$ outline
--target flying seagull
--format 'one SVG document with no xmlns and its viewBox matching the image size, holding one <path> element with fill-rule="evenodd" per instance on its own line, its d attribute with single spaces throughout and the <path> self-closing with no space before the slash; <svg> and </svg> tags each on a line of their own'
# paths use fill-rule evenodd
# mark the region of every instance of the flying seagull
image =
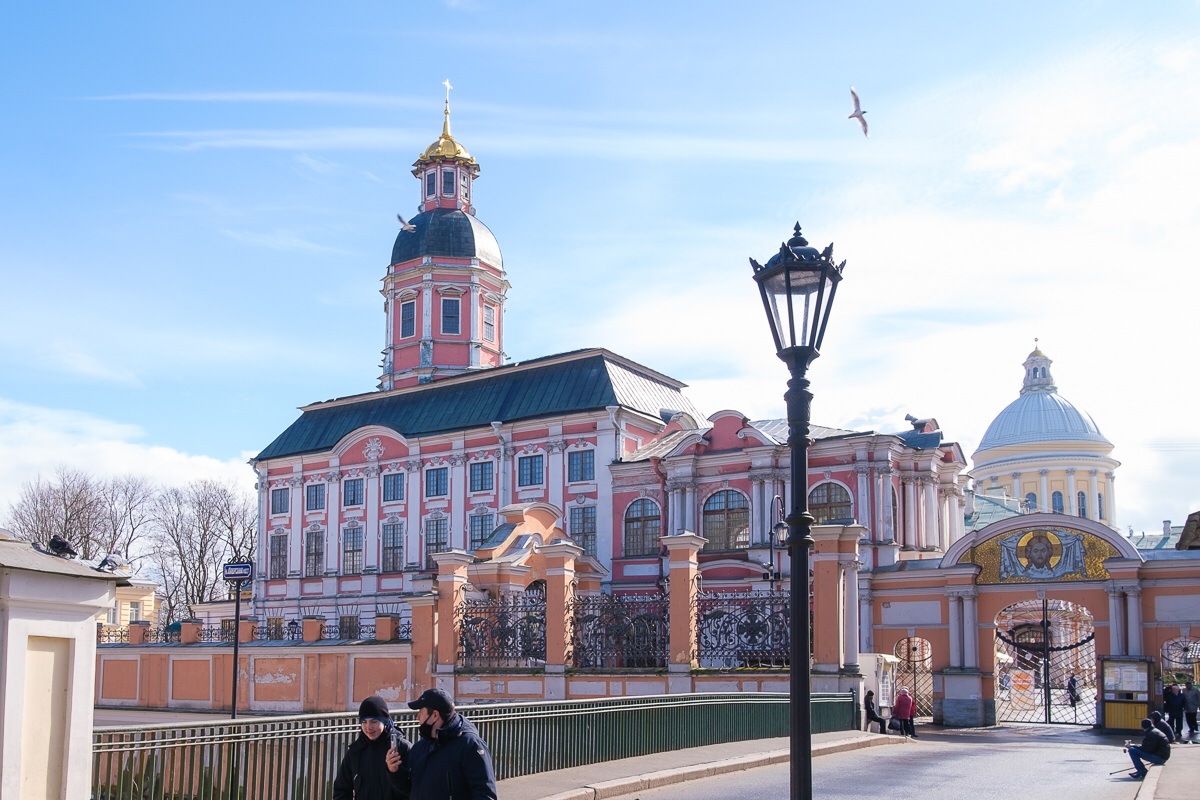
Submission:
<svg viewBox="0 0 1200 800">
<path fill-rule="evenodd" d="M 853 102 L 853 113 L 848 116 L 848 119 L 857 118 L 861 126 L 865 137 L 869 137 L 868 130 L 868 125 L 864 116 L 866 112 L 861 109 L 859 98 L 853 86 L 850 89 Z"/>
<path fill-rule="evenodd" d="M 408 222 L 399 214 L 397 214 L 397 218 L 400 223 L 401 227 L 403 231 L 414 231 L 416 230 L 415 226 Z"/>
</svg>

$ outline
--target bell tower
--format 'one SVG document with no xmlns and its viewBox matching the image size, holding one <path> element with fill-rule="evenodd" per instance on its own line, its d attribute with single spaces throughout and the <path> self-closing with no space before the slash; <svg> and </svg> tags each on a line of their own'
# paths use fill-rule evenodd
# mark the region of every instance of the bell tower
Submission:
<svg viewBox="0 0 1200 800">
<path fill-rule="evenodd" d="M 430 382 L 436 379 L 503 364 L 503 310 L 509 284 L 505 277 L 500 249 L 492 232 L 474 216 L 473 185 L 480 172 L 477 162 L 451 134 L 449 96 L 451 86 L 447 80 L 442 133 L 414 162 L 412 174 L 419 180 L 418 214 L 401 225 L 381 292 L 385 298 L 386 332 L 379 389 L 386 390 Z"/>
</svg>

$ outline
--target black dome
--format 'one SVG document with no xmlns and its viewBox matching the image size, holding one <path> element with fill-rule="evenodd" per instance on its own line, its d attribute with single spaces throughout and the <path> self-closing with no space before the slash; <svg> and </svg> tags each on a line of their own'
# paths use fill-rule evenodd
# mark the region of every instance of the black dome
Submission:
<svg viewBox="0 0 1200 800">
<path fill-rule="evenodd" d="M 394 264 L 428 256 L 475 258 L 502 270 L 502 258 L 499 246 L 494 236 L 486 226 L 471 215 L 456 209 L 434 209 L 420 214 L 409 221 L 415 230 L 401 230 L 396 238 L 390 263 Z"/>
</svg>

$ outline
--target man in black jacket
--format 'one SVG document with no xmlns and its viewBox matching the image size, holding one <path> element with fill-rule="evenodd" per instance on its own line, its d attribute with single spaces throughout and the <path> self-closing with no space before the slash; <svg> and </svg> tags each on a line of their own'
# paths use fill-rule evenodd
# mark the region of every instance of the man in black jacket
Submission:
<svg viewBox="0 0 1200 800">
<path fill-rule="evenodd" d="M 456 711 L 451 697 L 441 689 L 428 689 L 408 706 L 418 712 L 417 717 L 420 728 L 420 738 L 408 754 L 406 761 L 411 782 L 410 800 L 497 800 L 494 770 L 487 747 L 474 725 Z"/>
<path fill-rule="evenodd" d="M 1171 746 L 1164 734 L 1153 726 L 1152 720 L 1148 719 L 1142 719 L 1141 726 L 1144 731 L 1144 736 L 1140 746 L 1130 746 L 1126 749 L 1136 770 L 1129 776 L 1140 780 L 1148 774 L 1148 770 L 1142 760 L 1151 764 L 1162 765 L 1170 758 Z"/>
</svg>

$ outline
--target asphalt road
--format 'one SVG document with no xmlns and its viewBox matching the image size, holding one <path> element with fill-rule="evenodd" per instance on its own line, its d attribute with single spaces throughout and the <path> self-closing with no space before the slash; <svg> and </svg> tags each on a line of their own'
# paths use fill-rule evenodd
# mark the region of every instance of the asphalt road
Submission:
<svg viewBox="0 0 1200 800">
<path fill-rule="evenodd" d="M 1121 749 L 1125 737 L 1099 735 L 1088 729 L 1063 726 L 1031 726 L 970 730 L 935 730 L 924 728 L 919 739 L 905 746 L 870 748 L 814 758 L 813 796 L 822 800 L 873 798 L 880 800 L 1022 800 L 1134 800 L 1139 784 L 1127 776 L 1133 765 Z M 619 800 L 726 800 L 739 797 L 767 800 L 789 797 L 788 764 L 779 764 L 627 795 Z"/>
</svg>

